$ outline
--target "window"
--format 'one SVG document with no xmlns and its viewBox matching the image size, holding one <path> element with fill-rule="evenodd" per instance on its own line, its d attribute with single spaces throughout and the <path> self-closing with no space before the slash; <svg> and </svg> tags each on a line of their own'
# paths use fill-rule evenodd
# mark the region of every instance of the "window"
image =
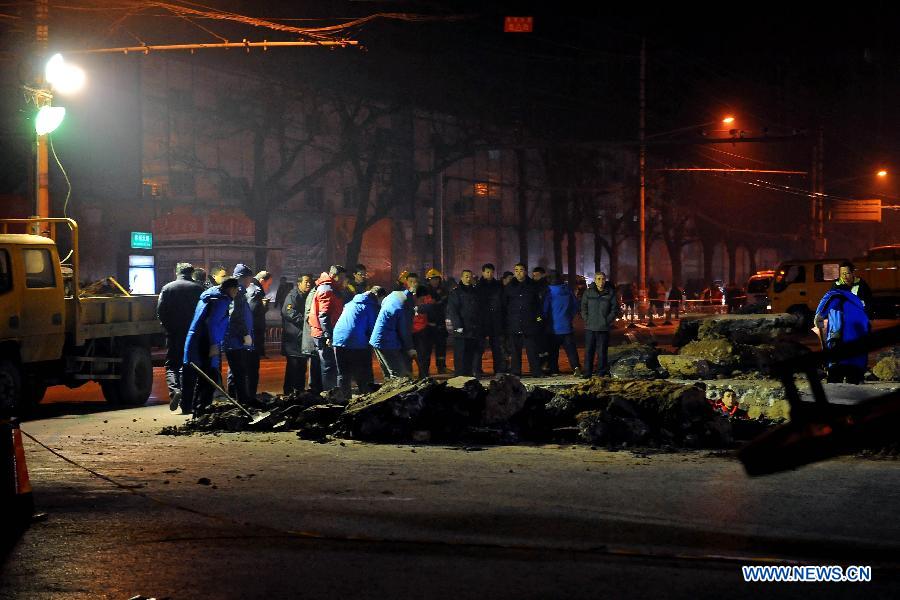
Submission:
<svg viewBox="0 0 900 600">
<path fill-rule="evenodd" d="M 26 283 L 26 287 L 34 289 L 47 288 L 54 288 L 56 285 L 54 267 L 49 250 L 45 249 L 23 249 L 23 255 L 25 267 Z"/>
<path fill-rule="evenodd" d="M 798 265 L 787 265 L 776 273 L 774 287 L 774 291 L 778 293 L 782 292 L 788 285 L 796 283 L 804 283 L 806 279 L 805 274 L 805 267 Z"/>
<path fill-rule="evenodd" d="M 12 274 L 10 266 L 9 253 L 5 250 L 0 250 L 0 294 L 8 292 L 12 289 Z"/>
<path fill-rule="evenodd" d="M 816 282 L 836 281 L 839 277 L 839 263 L 821 263 L 815 265 L 814 278 Z"/>
</svg>

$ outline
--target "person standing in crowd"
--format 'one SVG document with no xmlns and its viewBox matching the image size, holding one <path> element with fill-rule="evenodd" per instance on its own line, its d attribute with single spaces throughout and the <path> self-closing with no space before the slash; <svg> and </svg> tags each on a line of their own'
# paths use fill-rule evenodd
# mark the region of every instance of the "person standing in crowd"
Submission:
<svg viewBox="0 0 900 600">
<path fill-rule="evenodd" d="M 253 314 L 247 302 L 248 288 L 254 280 L 252 269 L 243 264 L 237 264 L 233 275 L 239 284 L 239 292 L 234 302 L 222 348 L 225 352 L 229 366 L 227 377 L 228 392 L 233 397 L 237 397 L 238 401 L 243 403 L 248 402 L 256 396 L 251 396 L 250 379 L 248 372 L 249 365 L 253 362 L 255 355 L 253 335 Z"/>
<path fill-rule="evenodd" d="M 285 298 L 296 286 L 290 284 L 287 277 L 283 276 L 280 279 L 278 287 L 276 288 L 275 301 L 274 303 L 276 308 L 280 310 L 283 307 Z"/>
<path fill-rule="evenodd" d="M 505 271 L 501 278 L 501 283 L 504 287 L 508 285 L 514 278 L 514 273 L 509 271 Z"/>
<path fill-rule="evenodd" d="M 306 299 L 312 288 L 312 275 L 304 274 L 299 277 L 295 287 L 285 296 L 281 310 L 283 327 L 282 331 L 281 350 L 286 359 L 286 363 L 283 390 L 286 395 L 295 392 L 303 392 L 306 386 L 307 372 L 309 357 L 304 355 L 302 351 L 304 316 Z"/>
<path fill-rule="evenodd" d="M 839 278 L 833 284 L 832 289 L 838 289 L 851 292 L 859 298 L 866 310 L 867 315 L 872 319 L 872 294 L 871 289 L 865 280 L 855 275 L 855 267 L 853 263 L 849 261 L 842 261 L 839 266 Z"/>
<path fill-rule="evenodd" d="M 214 388 L 189 365 L 193 363 L 214 381 L 220 382 L 220 359 L 229 322 L 229 311 L 233 301 L 239 295 L 239 285 L 237 279 L 227 278 L 219 285 L 202 292 L 195 308 L 186 339 L 182 361 L 186 365 L 182 378 L 182 393 L 180 401 L 182 414 L 190 414 L 209 405 L 212 399 Z"/>
<path fill-rule="evenodd" d="M 191 277 L 193 281 L 199 284 L 204 290 L 209 288 L 213 286 L 208 279 L 207 273 L 204 269 L 200 268 L 195 268 L 193 272 Z"/>
<path fill-rule="evenodd" d="M 210 278 L 213 285 L 220 285 L 224 280 L 228 278 L 228 274 L 227 269 L 221 264 L 213 266 L 210 272 Z"/>
<path fill-rule="evenodd" d="M 368 282 L 368 274 L 366 266 L 362 264 L 357 264 L 352 274 L 352 280 L 347 283 L 346 289 L 351 295 L 356 295 L 364 292 L 370 289 Z"/>
<path fill-rule="evenodd" d="M 523 348 L 526 352 L 531 376 L 537 378 L 543 376 L 538 350 L 538 341 L 544 330 L 542 314 L 542 298 L 538 285 L 527 276 L 527 266 L 523 263 L 517 263 L 514 268 L 514 279 L 504 288 L 504 312 L 507 333 L 510 337 L 511 353 L 511 372 L 515 375 L 522 377 L 521 361 Z"/>
<path fill-rule="evenodd" d="M 478 355 L 478 347 L 483 334 L 481 323 L 483 318 L 482 307 L 478 292 L 474 285 L 472 270 L 464 269 L 461 274 L 459 285 L 451 291 L 448 299 L 447 312 L 453 332 L 454 346 L 454 375 L 459 376 L 474 376 L 475 359 Z"/>
<path fill-rule="evenodd" d="M 188 262 L 177 263 L 175 271 L 176 279 L 163 287 L 158 297 L 157 317 L 166 331 L 167 350 L 165 368 L 171 410 L 177 410 L 182 393 L 181 387 L 186 338 L 191 324 L 191 319 L 204 288 L 191 279 L 195 268 Z"/>
<path fill-rule="evenodd" d="M 669 311 L 666 316 L 666 324 L 670 324 L 673 314 L 675 319 L 679 319 L 682 302 L 683 302 L 684 292 L 678 284 L 674 281 L 668 293 L 668 297 Z"/>
<path fill-rule="evenodd" d="M 410 360 L 415 358 L 417 354 L 412 340 L 412 324 L 414 309 L 412 294 L 408 289 L 391 292 L 384 300 L 369 341 L 379 361 L 385 378 L 411 377 Z"/>
<path fill-rule="evenodd" d="M 258 391 L 260 360 L 266 357 L 265 341 L 266 337 L 266 315 L 269 301 L 266 297 L 273 281 L 272 274 L 264 270 L 256 274 L 255 278 L 251 281 L 247 290 L 247 302 L 252 315 L 252 333 L 254 341 L 254 351 L 249 354 L 247 363 L 248 385 L 250 396 L 254 399 Z"/>
<path fill-rule="evenodd" d="M 310 317 L 315 296 L 312 284 L 311 291 L 306 296 L 303 312 L 303 335 L 301 341 L 301 351 L 302 355 L 308 358 L 309 365 L 309 390 L 314 394 L 320 394 L 323 390 L 321 363 L 314 339 L 311 332 Z M 313 279 L 312 274 L 309 279 Z"/>
<path fill-rule="evenodd" d="M 490 346 L 495 374 L 508 371 L 507 360 L 502 341 L 504 326 L 503 303 L 503 286 L 495 277 L 495 268 L 493 264 L 487 263 L 482 266 L 482 276 L 475 286 L 483 312 L 481 335 L 476 355 L 474 372 L 477 377 L 483 375 L 481 366 L 486 349 Z"/>
<path fill-rule="evenodd" d="M 822 298 L 815 312 L 815 323 L 824 349 L 833 349 L 866 336 L 872 330 L 866 311 L 866 307 L 861 298 L 850 289 L 845 289 L 852 280 L 852 272 L 851 268 L 847 282 L 833 287 Z M 868 355 L 864 353 L 826 364 L 827 378 L 828 383 L 840 383 L 845 380 L 853 385 L 862 383 L 868 360 Z"/>
<path fill-rule="evenodd" d="M 419 380 L 429 376 L 430 365 L 434 338 L 433 333 L 429 327 L 430 310 L 435 302 L 428 286 L 419 285 L 419 279 L 417 273 L 409 273 L 406 280 L 407 287 L 412 294 L 414 305 L 414 314 L 412 327 L 413 343 L 417 353 L 416 360 Z"/>
<path fill-rule="evenodd" d="M 447 374 L 446 359 L 447 340 L 449 335 L 446 323 L 446 310 L 449 293 L 447 287 L 443 282 L 442 273 L 435 268 L 431 268 L 426 273 L 433 304 L 430 308 L 429 321 L 429 329 L 432 336 L 432 345 L 434 350 L 436 367 L 438 374 Z"/>
<path fill-rule="evenodd" d="M 594 372 L 594 358 L 599 350 L 598 375 L 605 376 L 609 374 L 608 351 L 610 332 L 618 315 L 619 309 L 615 291 L 611 284 L 607 280 L 604 272 L 596 272 L 594 281 L 586 290 L 581 301 L 581 315 L 585 325 L 586 334 L 585 365 L 584 378 L 590 378 Z"/>
<path fill-rule="evenodd" d="M 372 351 L 368 341 L 373 333 L 378 314 L 381 300 L 388 292 L 379 286 L 373 286 L 370 290 L 357 294 L 345 305 L 342 313 L 334 329 L 334 343 L 338 373 L 337 378 L 338 386 L 344 393 L 345 397 L 349 399 L 351 395 L 351 380 L 355 380 L 360 394 L 370 393 L 374 380 L 372 367 Z"/>
<path fill-rule="evenodd" d="M 541 361 L 541 369 L 546 373 L 549 369 L 549 357 L 550 343 L 552 336 L 552 331 L 546 318 L 542 323 L 537 339 L 538 354 Z M 532 279 L 537 285 L 541 310 L 543 310 L 543 304 L 548 292 L 548 281 L 546 277 L 546 270 L 540 266 L 536 266 L 532 272 Z"/>
<path fill-rule="evenodd" d="M 343 309 L 344 303 L 342 296 L 343 285 L 346 275 L 346 269 L 340 265 L 332 265 L 327 273 L 323 271 L 316 283 L 316 289 L 310 316 L 311 335 L 314 339 L 321 363 L 323 390 L 328 391 L 337 386 L 337 364 L 333 346 L 333 330 Z"/>
<path fill-rule="evenodd" d="M 559 355 L 560 345 L 564 348 L 567 355 L 575 377 L 581 376 L 580 364 L 574 337 L 572 322 L 578 311 L 578 301 L 572 291 L 564 282 L 560 281 L 555 271 L 548 276 L 548 292 L 545 298 L 543 311 L 546 316 L 553 333 L 550 346 L 549 367 L 550 374 L 559 374 Z"/>
</svg>

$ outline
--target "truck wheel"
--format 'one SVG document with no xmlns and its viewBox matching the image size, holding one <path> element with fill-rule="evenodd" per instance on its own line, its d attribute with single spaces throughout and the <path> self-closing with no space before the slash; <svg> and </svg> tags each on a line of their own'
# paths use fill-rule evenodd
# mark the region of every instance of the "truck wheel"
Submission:
<svg viewBox="0 0 900 600">
<path fill-rule="evenodd" d="M 122 353 L 121 378 L 118 382 L 119 394 L 119 402 L 126 405 L 144 405 L 151 394 L 153 379 L 152 357 L 148 348 L 143 346 L 127 346 Z"/>
<path fill-rule="evenodd" d="M 104 398 L 108 404 L 114 405 L 119 404 L 120 400 L 119 391 L 119 380 L 101 380 L 100 383 Z"/>
<path fill-rule="evenodd" d="M 18 368 L 14 363 L 8 360 L 0 360 L 0 409 L 4 412 L 14 409 L 18 406 L 21 400 L 22 387 L 21 382 L 21 375 Z"/>
</svg>

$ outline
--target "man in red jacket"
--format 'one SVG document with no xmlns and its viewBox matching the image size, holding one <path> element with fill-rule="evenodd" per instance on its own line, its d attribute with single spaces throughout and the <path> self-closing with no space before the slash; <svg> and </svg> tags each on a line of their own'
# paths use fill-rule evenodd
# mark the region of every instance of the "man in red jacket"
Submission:
<svg viewBox="0 0 900 600">
<path fill-rule="evenodd" d="M 323 272 L 317 280 L 315 293 L 308 319 L 310 327 L 310 332 L 320 359 L 323 389 L 327 391 L 337 387 L 337 365 L 335 353 L 332 346 L 333 330 L 343 310 L 344 301 L 341 293 L 346 273 L 345 267 L 338 265 L 332 265 L 327 273 Z"/>
</svg>

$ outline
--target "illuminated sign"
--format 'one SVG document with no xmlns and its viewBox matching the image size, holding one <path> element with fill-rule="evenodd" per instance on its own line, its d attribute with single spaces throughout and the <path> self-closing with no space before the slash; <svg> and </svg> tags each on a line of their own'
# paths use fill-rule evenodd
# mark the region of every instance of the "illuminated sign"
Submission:
<svg viewBox="0 0 900 600">
<path fill-rule="evenodd" d="M 533 17 L 515 17 L 507 16 L 504 20 L 504 32 L 521 33 L 529 33 L 533 31 Z"/>
<path fill-rule="evenodd" d="M 151 232 L 131 232 L 131 248 L 136 249 L 153 249 L 153 237 Z"/>
</svg>

